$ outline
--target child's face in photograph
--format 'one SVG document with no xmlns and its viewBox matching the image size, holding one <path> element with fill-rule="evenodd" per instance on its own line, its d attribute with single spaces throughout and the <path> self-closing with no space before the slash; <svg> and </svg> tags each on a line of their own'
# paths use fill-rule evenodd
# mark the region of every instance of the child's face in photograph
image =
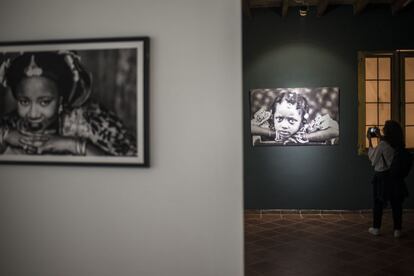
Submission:
<svg viewBox="0 0 414 276">
<path fill-rule="evenodd" d="M 290 104 L 284 100 L 280 103 L 277 102 L 274 115 L 274 127 L 276 131 L 278 137 L 284 140 L 290 137 L 298 131 L 300 127 L 302 119 L 302 111 L 297 108 L 297 104 Z"/>
<path fill-rule="evenodd" d="M 18 115 L 24 120 L 25 126 L 32 130 L 36 131 L 43 130 L 47 128 L 58 119 L 57 118 L 59 97 L 57 85 L 52 81 L 43 77 L 30 77 L 22 80 L 19 84 L 16 91 L 17 109 Z"/>
</svg>

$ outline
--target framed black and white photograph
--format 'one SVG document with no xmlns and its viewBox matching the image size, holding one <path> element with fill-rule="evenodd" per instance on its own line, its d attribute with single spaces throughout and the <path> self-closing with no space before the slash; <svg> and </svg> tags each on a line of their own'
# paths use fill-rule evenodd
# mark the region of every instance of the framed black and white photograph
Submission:
<svg viewBox="0 0 414 276">
<path fill-rule="evenodd" d="M 298 146 L 307 145 L 335 145 L 339 144 L 339 87 L 318 87 L 316 88 L 285 88 L 263 89 L 252 89 L 250 92 L 250 121 L 252 146 L 259 146 L 264 145 L 281 146 L 294 145 Z"/>
<path fill-rule="evenodd" d="M 0 43 L 0 162 L 27 163 L 132 165 L 149 166 L 149 150 L 148 140 L 149 130 L 148 108 L 149 60 L 149 38 L 145 37 L 117 38 L 74 40 L 40 41 Z"/>
</svg>

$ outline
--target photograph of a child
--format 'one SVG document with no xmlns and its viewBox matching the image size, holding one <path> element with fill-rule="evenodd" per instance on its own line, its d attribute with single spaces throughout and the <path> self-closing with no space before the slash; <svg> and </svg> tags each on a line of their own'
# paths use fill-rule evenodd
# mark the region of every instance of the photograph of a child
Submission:
<svg viewBox="0 0 414 276">
<path fill-rule="evenodd" d="M 142 120 L 142 103 L 138 104 L 138 79 L 143 76 L 137 73 L 138 48 L 128 47 L 112 48 L 98 43 L 98 49 L 87 49 L 84 44 L 80 49 L 62 49 L 61 45 L 54 50 L 48 45 L 44 48 L 26 47 L 28 51 L 3 51 L 0 56 L 0 160 L 23 161 L 34 161 L 115 163 L 119 162 L 134 163 L 141 157 L 143 147 L 137 144 L 142 137 L 142 129 L 138 129 L 140 125 L 137 120 Z"/>
<path fill-rule="evenodd" d="M 266 145 L 286 146 L 287 145 L 335 145 L 339 144 L 339 87 L 319 87 L 317 88 L 287 88 L 265 89 L 254 89 L 250 91 L 250 114 L 251 136 L 253 146 Z"/>
</svg>

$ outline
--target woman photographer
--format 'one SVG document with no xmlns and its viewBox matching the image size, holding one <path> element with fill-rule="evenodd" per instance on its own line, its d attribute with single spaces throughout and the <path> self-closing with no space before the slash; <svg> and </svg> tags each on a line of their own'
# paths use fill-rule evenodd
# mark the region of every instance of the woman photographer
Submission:
<svg viewBox="0 0 414 276">
<path fill-rule="evenodd" d="M 398 122 L 391 120 L 387 120 L 383 128 L 383 136 L 378 128 L 370 128 L 367 133 L 369 143 L 368 156 L 374 168 L 375 173 L 372 181 L 373 185 L 374 206 L 373 209 L 373 226 L 369 228 L 368 232 L 374 235 L 379 235 L 382 219 L 383 209 L 388 201 L 390 202 L 392 209 L 394 228 L 394 237 L 398 239 L 401 235 L 402 223 L 402 203 L 407 193 L 406 187 L 403 179 L 397 178 L 390 173 L 390 169 L 395 153 L 399 150 L 405 148 L 404 138 L 402 129 Z M 374 137 L 379 139 L 378 146 L 373 147 L 372 140 Z"/>
</svg>

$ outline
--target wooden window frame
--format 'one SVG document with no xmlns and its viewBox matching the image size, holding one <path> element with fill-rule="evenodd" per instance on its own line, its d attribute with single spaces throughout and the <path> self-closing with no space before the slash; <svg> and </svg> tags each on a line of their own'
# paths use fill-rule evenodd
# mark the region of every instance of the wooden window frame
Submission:
<svg viewBox="0 0 414 276">
<path fill-rule="evenodd" d="M 359 51 L 358 54 L 358 154 L 366 154 L 367 150 L 366 139 L 366 97 L 365 58 L 373 58 L 390 57 L 391 59 L 391 119 L 399 122 L 401 125 L 405 135 L 405 84 L 404 57 L 414 57 L 414 50 L 395 50 L 393 51 Z M 414 148 L 408 148 L 413 152 Z"/>
<path fill-rule="evenodd" d="M 406 135 L 406 118 L 405 114 L 406 110 L 406 104 L 405 97 L 406 93 L 405 80 L 406 82 L 405 75 L 405 67 L 404 62 L 406 57 L 414 58 L 414 50 L 400 50 L 399 53 L 399 63 L 400 61 L 399 67 L 400 77 L 398 81 L 399 82 L 400 92 L 399 94 L 400 98 L 398 99 L 399 107 L 400 115 L 399 113 L 400 119 L 399 121 L 403 127 L 404 135 Z M 414 151 L 414 148 L 407 148 L 411 151 Z"/>
</svg>

